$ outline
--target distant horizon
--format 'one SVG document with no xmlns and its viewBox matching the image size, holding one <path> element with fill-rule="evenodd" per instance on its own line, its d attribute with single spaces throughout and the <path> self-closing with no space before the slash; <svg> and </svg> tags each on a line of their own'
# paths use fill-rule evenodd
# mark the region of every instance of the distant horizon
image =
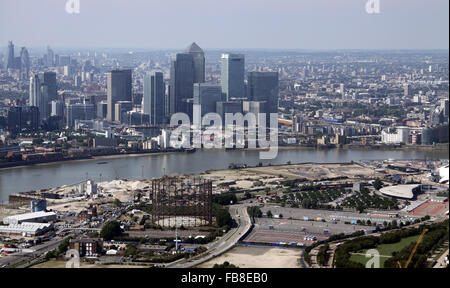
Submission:
<svg viewBox="0 0 450 288">
<path fill-rule="evenodd" d="M 225 3 L 220 0 L 154 0 L 150 1 L 134 0 L 80 0 L 81 5 L 80 14 L 70 14 L 65 11 L 65 0 L 0 0 L 0 46 L 7 45 L 7 40 L 13 40 L 19 46 L 32 47 L 44 47 L 48 45 L 56 49 L 71 49 L 79 47 L 92 47 L 88 49 L 131 49 L 176 50 L 182 49 L 195 40 L 204 50 L 226 49 L 231 50 L 324 50 L 328 51 L 345 50 L 449 50 L 449 0 L 380 0 L 380 13 L 369 13 L 366 8 L 367 0 L 229 0 Z M 206 48 L 208 47 L 229 47 L 227 48 Z"/>
<path fill-rule="evenodd" d="M 225 53 L 229 51 L 250 51 L 273 52 L 313 52 L 311 53 L 319 52 L 449 52 L 450 48 L 424 48 L 420 49 L 408 48 L 377 48 L 379 49 L 371 48 L 318 48 L 314 49 L 296 48 L 256 48 L 252 47 L 248 48 L 211 48 L 199 46 L 205 51 L 223 52 Z M 42 51 L 46 51 L 47 47 L 49 47 L 55 51 L 59 50 L 68 51 L 72 50 L 75 51 L 104 50 L 115 50 L 127 52 L 146 52 L 169 51 L 169 52 L 184 51 L 185 47 L 171 48 L 134 47 L 100 47 L 102 46 L 94 47 L 88 47 L 52 46 L 48 45 L 40 46 L 26 46 L 18 44 L 12 40 L 16 50 L 22 47 L 26 47 L 29 50 Z M 0 53 L 9 47 L 4 45 L 0 45 Z"/>
</svg>

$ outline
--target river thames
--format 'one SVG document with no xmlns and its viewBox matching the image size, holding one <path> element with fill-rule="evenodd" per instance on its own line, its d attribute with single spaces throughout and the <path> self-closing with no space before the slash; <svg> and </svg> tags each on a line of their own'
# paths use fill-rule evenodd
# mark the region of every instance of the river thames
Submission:
<svg viewBox="0 0 450 288">
<path fill-rule="evenodd" d="M 10 194 L 50 188 L 79 183 L 89 178 L 98 181 L 112 180 L 116 178 L 125 179 L 139 179 L 159 177 L 164 175 L 164 171 L 168 174 L 190 174 L 203 172 L 207 170 L 216 170 L 227 169 L 231 163 L 240 164 L 244 163 L 250 166 L 255 166 L 262 162 L 265 166 L 269 163 L 276 165 L 285 164 L 290 160 L 292 164 L 309 162 L 324 163 L 340 163 L 364 160 L 382 160 L 386 159 L 407 160 L 420 159 L 437 160 L 449 158 L 448 150 L 399 149 L 395 150 L 358 150 L 336 149 L 318 150 L 317 149 L 292 149 L 280 150 L 276 159 L 270 160 L 260 160 L 258 151 L 239 150 L 235 151 L 213 150 L 200 150 L 194 153 L 181 153 L 132 156 L 110 159 L 63 162 L 34 166 L 20 167 L 0 170 L 0 201 L 7 201 Z"/>
</svg>

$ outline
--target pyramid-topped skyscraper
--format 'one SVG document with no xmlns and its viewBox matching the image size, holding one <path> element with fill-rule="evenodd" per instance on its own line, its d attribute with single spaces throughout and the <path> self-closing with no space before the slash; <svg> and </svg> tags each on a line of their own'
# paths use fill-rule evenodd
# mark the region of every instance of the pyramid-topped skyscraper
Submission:
<svg viewBox="0 0 450 288">
<path fill-rule="evenodd" d="M 203 50 L 194 42 L 190 45 L 189 45 L 185 52 L 193 55 L 194 63 L 194 83 L 204 83 L 205 81 L 205 55 Z"/>
</svg>

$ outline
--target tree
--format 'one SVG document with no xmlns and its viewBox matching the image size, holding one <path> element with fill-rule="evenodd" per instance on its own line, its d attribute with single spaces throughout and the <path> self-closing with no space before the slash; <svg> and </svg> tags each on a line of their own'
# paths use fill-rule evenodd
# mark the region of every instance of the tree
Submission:
<svg viewBox="0 0 450 288">
<path fill-rule="evenodd" d="M 56 258 L 56 250 L 50 250 L 52 251 L 48 251 L 45 255 L 45 260 L 48 261 L 53 258 Z"/>
<path fill-rule="evenodd" d="M 70 244 L 70 238 L 68 237 L 64 239 L 59 245 L 57 251 L 57 255 L 60 255 L 66 252 Z"/>
<path fill-rule="evenodd" d="M 126 246 L 126 250 L 124 256 L 126 257 L 130 257 L 134 258 L 138 253 L 138 252 L 137 248 L 135 244 L 129 244 Z"/>
<path fill-rule="evenodd" d="M 221 195 L 214 195 L 213 198 L 213 202 L 222 205 L 230 205 L 231 203 L 235 204 L 238 202 L 237 198 L 235 194 L 223 194 Z"/>
<path fill-rule="evenodd" d="M 281 220 L 283 218 L 283 214 L 280 214 L 279 217 Z"/>
<path fill-rule="evenodd" d="M 272 212 L 269 210 L 267 213 L 267 217 L 270 218 L 274 217 L 273 216 Z"/>
<path fill-rule="evenodd" d="M 254 196 L 248 191 L 247 190 L 244 194 L 244 198 L 246 199 L 250 199 Z"/>
<path fill-rule="evenodd" d="M 122 204 L 120 200 L 116 198 L 113 203 L 114 206 L 117 207 L 121 207 Z"/>
<path fill-rule="evenodd" d="M 378 178 L 374 181 L 373 185 L 376 190 L 378 190 L 382 188 L 383 186 L 382 181 Z"/>
<path fill-rule="evenodd" d="M 393 220 L 392 223 L 392 228 L 394 228 L 394 229 L 398 227 L 398 224 L 396 220 Z"/>
<path fill-rule="evenodd" d="M 228 209 L 224 208 L 219 205 L 215 204 L 213 207 L 213 214 L 216 219 L 216 223 L 217 227 L 223 227 L 227 226 L 231 227 L 233 225 L 233 221 Z"/>
<path fill-rule="evenodd" d="M 104 225 L 100 233 L 100 236 L 105 240 L 111 240 L 115 237 L 120 235 L 121 233 L 120 224 L 116 221 L 110 221 Z"/>
<path fill-rule="evenodd" d="M 229 262 L 225 262 L 222 264 L 216 264 L 212 267 L 215 269 L 222 268 L 220 269 L 227 268 L 239 268 L 239 267 L 233 264 L 230 264 Z"/>
<path fill-rule="evenodd" d="M 250 217 L 259 218 L 263 217 L 262 216 L 262 212 L 258 206 L 251 206 L 253 207 L 248 207 L 247 210 Z"/>
</svg>

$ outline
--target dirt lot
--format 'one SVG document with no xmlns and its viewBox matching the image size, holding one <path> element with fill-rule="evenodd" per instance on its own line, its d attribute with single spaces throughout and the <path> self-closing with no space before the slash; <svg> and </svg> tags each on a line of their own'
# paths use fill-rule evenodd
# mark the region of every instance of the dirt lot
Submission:
<svg viewBox="0 0 450 288">
<path fill-rule="evenodd" d="M 226 261 L 241 268 L 300 268 L 299 261 L 302 251 L 278 248 L 266 247 L 247 247 L 239 246 L 221 256 L 198 266 L 198 268 L 212 268 L 216 264 L 222 264 Z"/>
<path fill-rule="evenodd" d="M 5 206 L 0 206 L 0 221 L 4 220 L 3 219 L 3 218 L 14 215 L 25 213 L 29 212 L 29 211 L 22 209 L 12 209 L 8 208 Z"/>
<path fill-rule="evenodd" d="M 369 168 L 366 168 L 356 164 L 300 164 L 296 165 L 276 166 L 269 166 L 234 170 L 212 171 L 205 175 L 204 176 L 211 179 L 216 182 L 227 181 L 236 181 L 236 188 L 249 188 L 252 186 L 253 182 L 258 180 L 264 183 L 285 179 L 304 178 L 312 180 L 341 177 L 347 177 L 351 179 L 358 179 L 362 177 L 382 177 L 383 175 Z"/>
</svg>

